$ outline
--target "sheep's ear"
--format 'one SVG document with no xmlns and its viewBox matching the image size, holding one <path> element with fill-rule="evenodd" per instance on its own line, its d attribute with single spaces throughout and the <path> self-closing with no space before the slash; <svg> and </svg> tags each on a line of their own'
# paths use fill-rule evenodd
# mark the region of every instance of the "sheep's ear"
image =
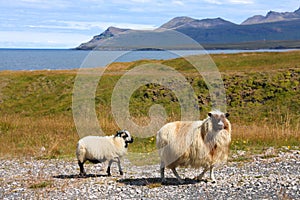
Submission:
<svg viewBox="0 0 300 200">
<path fill-rule="evenodd" d="M 211 117 L 212 117 L 212 113 L 208 113 L 208 116 Z"/>
<path fill-rule="evenodd" d="M 229 113 L 225 113 L 225 117 L 227 118 L 231 115 Z"/>
</svg>

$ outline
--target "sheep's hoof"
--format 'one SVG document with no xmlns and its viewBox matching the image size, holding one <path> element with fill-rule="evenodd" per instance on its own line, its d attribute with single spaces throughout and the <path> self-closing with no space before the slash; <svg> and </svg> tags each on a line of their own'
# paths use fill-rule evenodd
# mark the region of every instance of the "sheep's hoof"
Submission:
<svg viewBox="0 0 300 200">
<path fill-rule="evenodd" d="M 86 177 L 86 173 L 84 172 L 83 174 L 82 171 L 79 175 L 79 177 L 84 178 L 82 177 Z"/>
<path fill-rule="evenodd" d="M 205 179 L 205 182 L 208 183 L 208 182 L 214 184 L 216 183 L 216 180 L 214 179 Z"/>
<path fill-rule="evenodd" d="M 107 173 L 107 176 L 111 176 L 111 173 Z"/>
<path fill-rule="evenodd" d="M 203 177 L 199 177 L 197 176 L 192 179 L 195 180 L 199 182 L 203 182 L 207 183 L 209 181 L 207 179 L 203 179 Z"/>
<path fill-rule="evenodd" d="M 120 175 L 123 175 L 123 171 L 120 171 Z"/>
</svg>

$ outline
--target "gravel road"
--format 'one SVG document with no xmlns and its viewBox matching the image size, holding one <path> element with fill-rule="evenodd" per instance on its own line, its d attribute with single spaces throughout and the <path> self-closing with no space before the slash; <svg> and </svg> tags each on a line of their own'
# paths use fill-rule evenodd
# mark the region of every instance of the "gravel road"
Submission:
<svg viewBox="0 0 300 200">
<path fill-rule="evenodd" d="M 187 177 L 184 184 L 179 185 L 170 170 L 166 170 L 167 184 L 161 185 L 159 181 L 159 165 L 134 166 L 129 160 L 125 159 L 122 164 L 125 174 L 122 176 L 118 175 L 117 168 L 114 163 L 112 167 L 112 177 L 107 177 L 105 172 L 106 164 L 86 165 L 88 177 L 79 179 L 78 175 L 79 171 L 76 160 L 55 159 L 43 160 L 38 160 L 33 158 L 25 159 L 2 159 L 0 162 L 0 199 L 300 199 L 300 151 L 294 149 L 293 151 L 279 152 L 275 156 L 255 155 L 245 162 L 231 162 L 217 170 L 215 174 L 218 183 L 204 182 L 197 182 L 191 179 L 199 173 L 199 170 L 191 169 L 179 169 L 178 171 L 182 177 Z M 236 157 L 240 155 L 232 155 Z"/>
</svg>

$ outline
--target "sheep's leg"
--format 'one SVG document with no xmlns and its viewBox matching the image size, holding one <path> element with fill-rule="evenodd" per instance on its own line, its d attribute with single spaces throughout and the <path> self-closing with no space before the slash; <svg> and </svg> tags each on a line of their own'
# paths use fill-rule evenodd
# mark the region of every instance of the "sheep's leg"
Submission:
<svg viewBox="0 0 300 200">
<path fill-rule="evenodd" d="M 85 172 L 83 164 L 84 164 L 84 162 L 78 161 L 78 164 L 80 168 L 80 172 L 79 176 L 86 176 L 86 172 Z"/>
<path fill-rule="evenodd" d="M 123 175 L 123 172 L 121 166 L 120 158 L 117 158 L 117 162 L 120 174 L 121 175 Z"/>
<path fill-rule="evenodd" d="M 176 168 L 173 168 L 172 170 L 174 174 L 179 182 L 179 183 L 183 184 L 181 183 L 185 183 L 184 182 L 178 174 L 176 170 Z"/>
<path fill-rule="evenodd" d="M 113 160 L 110 160 L 108 164 L 107 171 L 106 171 L 108 176 L 111 176 L 110 168 L 112 163 L 113 163 Z"/>
<path fill-rule="evenodd" d="M 204 168 L 203 172 L 193 179 L 199 180 L 199 181 L 203 179 L 204 174 L 208 171 L 208 167 Z"/>
<path fill-rule="evenodd" d="M 162 183 L 166 182 L 164 174 L 165 169 L 165 165 L 163 161 L 161 161 L 160 166 L 161 180 Z"/>
<path fill-rule="evenodd" d="M 210 178 L 213 183 L 217 182 L 216 181 L 215 177 L 214 176 L 214 165 L 211 165 L 210 168 Z"/>
</svg>

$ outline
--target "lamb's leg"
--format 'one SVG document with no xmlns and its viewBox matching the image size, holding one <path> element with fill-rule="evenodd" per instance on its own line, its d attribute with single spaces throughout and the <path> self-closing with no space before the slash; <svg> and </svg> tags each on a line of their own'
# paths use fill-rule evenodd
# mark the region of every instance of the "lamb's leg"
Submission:
<svg viewBox="0 0 300 200">
<path fill-rule="evenodd" d="M 79 176 L 83 177 L 86 176 L 86 172 L 85 172 L 83 164 L 84 164 L 84 162 L 78 161 L 78 164 L 80 168 L 80 172 Z"/>
<path fill-rule="evenodd" d="M 164 174 L 165 169 L 165 165 L 163 161 L 161 161 L 160 166 L 161 180 L 162 183 L 165 183 L 166 182 Z"/>
<path fill-rule="evenodd" d="M 181 183 L 185 183 L 184 182 L 178 174 L 176 170 L 176 168 L 173 168 L 172 170 L 174 174 L 179 182 L 179 183 L 183 184 Z"/>
<path fill-rule="evenodd" d="M 204 174 L 208 171 L 208 167 L 204 168 L 203 172 L 193 179 L 199 180 L 199 181 L 203 179 Z"/>
<path fill-rule="evenodd" d="M 107 171 L 106 171 L 108 176 L 111 176 L 110 168 L 112 163 L 113 163 L 113 160 L 109 160 L 108 167 L 107 166 Z"/>
<path fill-rule="evenodd" d="M 214 165 L 211 165 L 210 168 L 210 178 L 213 183 L 217 182 L 216 181 L 215 177 L 214 176 Z"/>
<path fill-rule="evenodd" d="M 120 174 L 121 175 L 123 175 L 123 172 L 121 166 L 120 158 L 117 158 L 117 162 Z"/>
</svg>

